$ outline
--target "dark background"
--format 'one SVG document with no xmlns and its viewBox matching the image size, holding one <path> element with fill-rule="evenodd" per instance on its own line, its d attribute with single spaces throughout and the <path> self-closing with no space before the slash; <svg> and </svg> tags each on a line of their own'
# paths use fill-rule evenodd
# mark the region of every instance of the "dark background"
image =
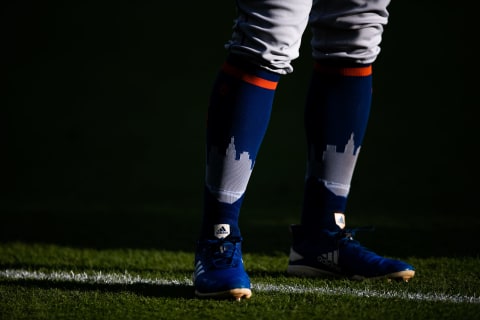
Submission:
<svg viewBox="0 0 480 320">
<path fill-rule="evenodd" d="M 1 180 L 0 217 L 2 221 L 0 240 L 40 241 L 93 246 L 148 246 L 189 250 L 200 220 L 201 194 L 203 187 L 205 117 L 210 87 L 225 55 L 223 45 L 230 35 L 234 14 L 234 1 L 212 2 L 186 1 L 166 4 L 160 1 L 64 1 L 18 1 L 1 4 L 2 67 L 1 132 Z M 353 182 L 347 220 L 383 226 L 380 236 L 405 235 L 427 243 L 414 250 L 409 242 L 395 252 L 400 255 L 478 254 L 477 244 L 458 249 L 479 226 L 477 191 L 476 151 L 479 147 L 475 109 L 477 105 L 466 81 L 468 61 L 473 60 L 473 50 L 463 36 L 467 33 L 466 9 L 443 1 L 416 1 L 414 10 L 406 1 L 394 0 L 390 7 L 390 23 L 385 30 L 382 51 L 374 67 L 374 97 L 372 115 Z M 250 183 L 242 215 L 246 234 L 262 233 L 265 246 L 257 245 L 257 250 L 283 249 L 288 240 L 272 240 L 289 224 L 298 220 L 304 172 L 303 103 L 311 65 L 309 42 L 307 30 L 300 58 L 294 62 L 295 72 L 281 79 L 277 93 L 272 119 Z M 182 229 L 178 235 L 173 235 L 172 228 Z M 440 247 L 431 239 L 442 238 Z M 184 241 L 175 246 L 171 241 Z"/>
</svg>

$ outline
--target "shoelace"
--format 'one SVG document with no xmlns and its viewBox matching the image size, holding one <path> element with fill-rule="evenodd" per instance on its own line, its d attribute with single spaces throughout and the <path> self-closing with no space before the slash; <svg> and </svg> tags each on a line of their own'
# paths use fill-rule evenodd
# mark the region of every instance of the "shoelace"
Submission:
<svg viewBox="0 0 480 320">
<path fill-rule="evenodd" d="M 364 227 L 360 227 L 349 229 L 341 230 L 336 237 L 340 237 L 338 241 L 340 246 L 349 246 L 352 250 L 354 247 L 359 257 L 364 257 L 362 258 L 370 260 L 375 259 L 379 256 L 376 253 L 361 245 L 358 241 L 354 239 L 355 234 L 359 231 L 370 231 L 370 232 L 374 231 L 374 226 L 368 226 Z"/>
<path fill-rule="evenodd" d="M 208 259 L 214 267 L 219 268 L 226 268 L 230 267 L 235 263 L 234 259 L 237 249 L 237 243 L 243 240 L 240 238 L 235 238 L 227 237 L 227 238 L 211 240 L 206 240 L 202 243 L 205 249 L 204 249 Z"/>
<path fill-rule="evenodd" d="M 354 240 L 353 238 L 359 230 L 360 231 L 374 231 L 374 227 L 372 226 L 366 226 L 364 227 L 350 228 L 337 231 L 331 231 L 325 230 L 328 235 L 333 237 L 339 240 Z"/>
<path fill-rule="evenodd" d="M 376 229 L 372 226 L 363 226 L 365 227 L 361 227 L 346 229 L 341 231 L 341 234 L 342 232 L 344 238 L 348 238 L 349 240 L 353 240 L 353 238 L 357 232 L 362 231 L 360 232 L 367 231 L 372 232 Z"/>
<path fill-rule="evenodd" d="M 364 247 L 356 240 L 354 238 L 357 232 L 369 231 L 370 232 L 374 231 L 374 227 L 372 226 L 363 226 L 365 227 L 350 228 L 338 231 L 329 232 L 329 235 L 335 237 L 338 241 L 340 245 L 347 245 L 356 246 L 363 251 L 370 251 Z"/>
</svg>

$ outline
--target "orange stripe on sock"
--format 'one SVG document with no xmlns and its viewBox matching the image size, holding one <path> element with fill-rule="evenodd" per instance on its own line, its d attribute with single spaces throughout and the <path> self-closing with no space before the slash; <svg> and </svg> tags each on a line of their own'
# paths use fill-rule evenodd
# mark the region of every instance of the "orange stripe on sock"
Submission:
<svg viewBox="0 0 480 320">
<path fill-rule="evenodd" d="M 278 82 L 267 80 L 247 73 L 227 63 L 222 66 L 222 71 L 241 80 L 251 84 L 265 89 L 274 90 L 276 89 Z"/>
<path fill-rule="evenodd" d="M 323 73 L 331 74 L 335 74 L 345 76 L 359 77 L 368 76 L 372 75 L 372 67 L 371 65 L 363 67 L 358 67 L 354 68 L 350 67 L 343 68 L 345 67 L 338 67 L 328 66 L 322 65 L 316 62 L 314 67 L 316 71 Z"/>
</svg>

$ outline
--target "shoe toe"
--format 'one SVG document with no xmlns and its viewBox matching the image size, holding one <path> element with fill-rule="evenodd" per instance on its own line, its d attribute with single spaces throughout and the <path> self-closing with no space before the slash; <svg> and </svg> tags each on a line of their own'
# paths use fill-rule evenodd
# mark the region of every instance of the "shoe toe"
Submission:
<svg viewBox="0 0 480 320">
<path fill-rule="evenodd" d="M 248 276 L 244 270 L 232 269 L 219 269 L 206 272 L 203 274 L 198 276 L 195 280 L 194 286 L 198 292 L 207 293 L 211 293 L 227 291 L 234 289 L 239 289 L 243 288 L 250 289 L 251 286 L 250 281 Z"/>
</svg>

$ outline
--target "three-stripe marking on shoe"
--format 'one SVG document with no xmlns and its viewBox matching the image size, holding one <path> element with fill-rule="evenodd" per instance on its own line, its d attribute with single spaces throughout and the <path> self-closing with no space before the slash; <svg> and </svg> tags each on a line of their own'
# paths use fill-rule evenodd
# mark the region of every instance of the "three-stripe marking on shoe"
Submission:
<svg viewBox="0 0 480 320">
<path fill-rule="evenodd" d="M 197 277 L 205 272 L 204 268 L 201 262 L 201 260 L 200 260 L 196 263 L 195 268 L 195 273 L 194 271 L 195 278 Z"/>
<path fill-rule="evenodd" d="M 335 267 L 338 265 L 339 251 L 340 250 L 333 250 L 335 251 L 325 253 L 318 256 L 317 257 L 317 261 L 325 265 L 332 266 L 330 267 Z"/>
<path fill-rule="evenodd" d="M 339 270 L 338 262 L 339 258 L 339 250 L 335 250 L 333 251 L 324 253 L 316 257 L 317 262 L 328 268 L 333 271 L 338 272 Z M 290 254 L 289 258 L 290 262 L 297 262 L 304 259 L 304 257 L 300 254 L 291 248 Z"/>
<path fill-rule="evenodd" d="M 330 252 L 329 252 L 321 254 L 322 255 L 317 256 L 317 261 L 325 265 L 337 266 L 338 265 L 339 255 L 339 250 L 335 250 Z M 297 261 L 304 259 L 304 257 L 297 252 L 295 250 L 291 249 L 290 254 L 290 261 L 294 262 Z"/>
</svg>

